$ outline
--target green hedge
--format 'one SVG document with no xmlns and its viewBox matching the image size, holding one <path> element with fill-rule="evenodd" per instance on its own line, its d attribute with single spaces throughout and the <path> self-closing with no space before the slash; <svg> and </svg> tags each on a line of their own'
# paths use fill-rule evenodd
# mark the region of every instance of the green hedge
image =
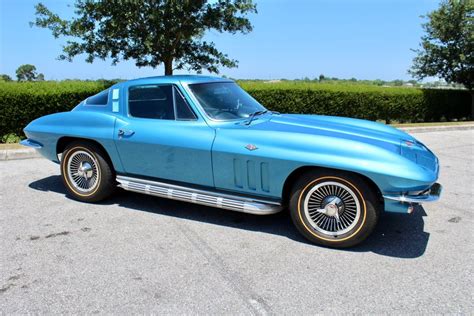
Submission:
<svg viewBox="0 0 474 316">
<path fill-rule="evenodd" d="M 412 88 L 381 87 L 355 84 L 335 84 L 292 82 L 270 83 L 244 81 L 238 83 L 264 105 L 270 109 L 284 113 L 296 113 L 333 115 L 353 117 L 366 119 L 405 122 L 424 122 L 471 118 L 471 97 L 469 92 L 464 90 L 427 90 Z M 0 82 L 0 136 L 10 133 L 22 135 L 22 130 L 29 122 L 38 117 L 52 113 L 69 110 L 86 98 L 110 86 L 113 82 L 62 81 L 64 82 L 40 82 L 28 83 Z"/>
<path fill-rule="evenodd" d="M 38 117 L 53 113 L 65 111 L 69 111 L 84 99 L 101 91 L 111 84 L 104 82 L 62 81 L 64 82 L 30 82 L 26 83 L 6 82 L 0 82 L 0 136 L 11 133 L 19 135 L 23 135 L 22 129 L 31 121 Z"/>
<path fill-rule="evenodd" d="M 351 84 L 327 84 L 296 82 L 268 83 L 256 82 L 240 82 L 240 85 L 261 103 L 273 110 L 283 113 L 295 113 L 332 115 L 352 117 L 373 120 L 383 120 L 387 122 L 397 121 L 402 122 L 423 122 L 451 120 L 463 120 L 472 118 L 471 107 L 471 94 L 465 90 L 455 90 L 425 89 L 397 87 L 383 87 Z"/>
</svg>

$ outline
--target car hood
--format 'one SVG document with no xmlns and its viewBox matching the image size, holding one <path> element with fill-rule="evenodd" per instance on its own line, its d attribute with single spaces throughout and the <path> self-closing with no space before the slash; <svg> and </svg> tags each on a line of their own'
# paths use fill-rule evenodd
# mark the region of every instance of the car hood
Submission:
<svg viewBox="0 0 474 316">
<path fill-rule="evenodd" d="M 416 141 L 412 136 L 402 131 L 387 125 L 365 120 L 341 117 L 313 115 L 285 114 L 280 115 L 272 115 L 270 119 L 266 120 L 262 119 L 259 123 L 253 125 L 249 128 L 268 130 L 279 132 L 301 133 L 322 136 L 348 139 L 362 142 L 389 148 L 393 151 L 399 151 L 401 141 Z"/>
</svg>

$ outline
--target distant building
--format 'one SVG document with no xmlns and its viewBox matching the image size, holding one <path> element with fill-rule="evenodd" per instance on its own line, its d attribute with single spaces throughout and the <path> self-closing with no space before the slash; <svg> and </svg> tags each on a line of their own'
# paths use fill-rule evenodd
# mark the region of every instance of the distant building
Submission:
<svg viewBox="0 0 474 316">
<path fill-rule="evenodd" d="M 264 83 L 278 83 L 282 81 L 279 79 L 274 79 L 276 80 L 272 80 L 264 81 Z"/>
</svg>

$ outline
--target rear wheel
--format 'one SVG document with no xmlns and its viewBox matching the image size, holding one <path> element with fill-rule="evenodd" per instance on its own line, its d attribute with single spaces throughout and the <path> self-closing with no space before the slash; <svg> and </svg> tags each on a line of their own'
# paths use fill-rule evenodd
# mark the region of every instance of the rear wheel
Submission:
<svg viewBox="0 0 474 316">
<path fill-rule="evenodd" d="M 302 176 L 295 184 L 292 191 L 289 205 L 292 219 L 296 227 L 306 238 L 315 243 L 326 246 L 341 248 L 353 246 L 361 242 L 368 237 L 375 227 L 379 216 L 379 205 L 377 195 L 365 181 L 355 175 L 334 171 L 313 171 Z"/>
<path fill-rule="evenodd" d="M 86 202 L 96 202 L 104 199 L 110 196 L 113 192 L 116 186 L 115 182 L 113 169 L 106 160 L 106 156 L 100 147 L 90 142 L 81 141 L 79 142 L 74 142 L 68 145 L 63 153 L 61 161 L 61 173 L 63 181 L 68 191 L 75 199 Z"/>
</svg>

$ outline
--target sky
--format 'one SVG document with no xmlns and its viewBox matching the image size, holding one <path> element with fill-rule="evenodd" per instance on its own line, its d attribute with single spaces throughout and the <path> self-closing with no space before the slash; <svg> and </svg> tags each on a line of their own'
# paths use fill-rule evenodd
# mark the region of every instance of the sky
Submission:
<svg viewBox="0 0 474 316">
<path fill-rule="evenodd" d="M 328 77 L 391 80 L 400 79 L 407 80 L 412 79 L 407 72 L 415 55 L 411 49 L 417 49 L 423 32 L 421 25 L 424 20 L 420 16 L 438 8 L 439 0 L 256 0 L 258 13 L 249 16 L 254 28 L 253 32 L 247 35 L 222 33 L 212 31 L 205 35 L 205 40 L 214 42 L 218 49 L 240 62 L 238 68 L 220 68 L 220 75 L 241 79 L 291 79 L 314 78 L 322 74 Z M 122 62 L 112 67 L 110 60 L 96 60 L 93 64 L 85 63 L 85 56 L 78 56 L 71 62 L 57 60 L 65 43 L 65 39 L 54 39 L 49 30 L 30 26 L 29 22 L 34 20 L 34 6 L 39 0 L 0 0 L 0 73 L 5 73 L 15 78 L 15 71 L 19 65 L 28 63 L 36 66 L 38 72 L 44 73 L 46 80 L 77 79 L 111 79 L 116 78 L 129 79 L 163 74 L 163 67 L 151 68 L 137 68 L 133 61 Z M 41 0 L 47 7 L 62 17 L 70 17 L 73 13 L 72 0 Z M 185 70 L 175 73 L 190 73 Z"/>
</svg>

